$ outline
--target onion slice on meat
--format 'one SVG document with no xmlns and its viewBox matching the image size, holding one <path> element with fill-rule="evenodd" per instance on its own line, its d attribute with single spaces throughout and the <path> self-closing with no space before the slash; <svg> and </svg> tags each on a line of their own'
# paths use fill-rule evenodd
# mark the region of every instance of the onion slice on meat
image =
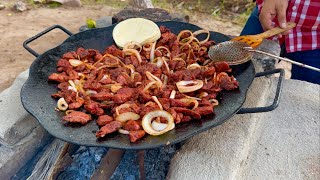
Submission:
<svg viewBox="0 0 320 180">
<path fill-rule="evenodd" d="M 174 90 L 172 90 L 170 94 L 170 98 L 169 96 L 170 99 L 174 99 L 176 94 L 176 91 Z"/>
<path fill-rule="evenodd" d="M 142 62 L 142 59 L 140 54 L 137 50 L 133 49 L 124 49 L 123 52 L 127 54 L 127 53 L 131 53 L 135 55 L 140 63 Z"/>
<path fill-rule="evenodd" d="M 157 81 L 151 81 L 153 82 L 148 83 L 143 90 L 143 92 L 147 91 L 149 89 L 154 85 L 156 85 L 156 86 L 161 88 L 162 84 L 162 81 L 161 83 Z"/>
<path fill-rule="evenodd" d="M 201 89 L 203 86 L 203 81 L 201 80 L 192 80 L 188 81 L 180 81 L 176 83 L 177 89 L 178 87 L 179 92 L 184 93 L 191 92 Z"/>
<path fill-rule="evenodd" d="M 119 114 L 116 118 L 116 120 L 123 123 L 129 120 L 136 120 L 140 119 L 140 115 L 137 114 L 132 112 L 127 112 Z"/>
<path fill-rule="evenodd" d="M 115 113 L 116 111 L 117 116 L 120 115 L 119 110 L 121 110 L 123 108 L 130 108 L 131 104 L 121 104 L 121 105 L 115 108 Z"/>
<path fill-rule="evenodd" d="M 220 105 L 219 104 L 218 100 L 214 99 L 209 99 L 209 102 L 214 106 Z"/>
<path fill-rule="evenodd" d="M 200 68 L 202 67 L 198 64 L 196 63 L 194 63 L 189 65 L 188 64 L 187 69 L 193 69 Z"/>
<path fill-rule="evenodd" d="M 66 111 L 68 109 L 68 105 L 64 98 L 60 98 L 57 102 L 57 106 L 59 110 L 64 111 Z"/>
<path fill-rule="evenodd" d="M 162 123 L 156 122 L 158 121 L 153 121 L 151 124 L 152 128 L 157 131 L 161 131 L 165 129 L 168 125 L 169 124 Z"/>
<path fill-rule="evenodd" d="M 76 67 L 84 63 L 82 62 L 84 61 L 81 61 L 77 59 L 70 59 L 69 62 L 73 67 Z"/>
<path fill-rule="evenodd" d="M 201 29 L 203 30 L 200 30 L 193 32 L 193 36 L 196 37 L 197 35 L 205 33 L 208 34 L 206 38 L 198 43 L 201 44 L 202 44 L 208 41 L 210 37 L 210 32 L 207 30 Z"/>
<path fill-rule="evenodd" d="M 165 133 L 171 130 L 175 127 L 174 120 L 172 116 L 169 112 L 162 110 L 157 110 L 147 113 L 142 119 L 142 126 L 145 131 L 149 134 L 155 136 L 157 136 Z M 152 120 L 158 117 L 162 117 L 166 119 L 168 123 L 165 129 L 158 131 L 152 128 Z"/>
<path fill-rule="evenodd" d="M 187 104 L 189 105 L 193 103 L 194 105 L 195 106 L 191 109 L 193 110 L 197 108 L 199 104 L 199 102 L 195 99 L 187 98 L 183 98 L 178 100 L 181 101 L 185 103 L 189 103 Z"/>
<path fill-rule="evenodd" d="M 129 42 L 125 44 L 123 48 L 124 50 L 127 49 L 137 49 L 135 50 L 139 49 L 138 53 L 139 51 L 140 53 L 142 49 L 142 45 L 140 43 L 132 41 L 133 42 Z"/>
<path fill-rule="evenodd" d="M 122 129 L 119 129 L 118 131 L 119 133 L 127 135 L 131 133 L 130 132 L 126 130 Z"/>
<path fill-rule="evenodd" d="M 163 108 L 161 104 L 157 98 L 156 96 L 152 96 L 152 98 L 157 104 L 162 111 L 163 109 Z"/>
</svg>

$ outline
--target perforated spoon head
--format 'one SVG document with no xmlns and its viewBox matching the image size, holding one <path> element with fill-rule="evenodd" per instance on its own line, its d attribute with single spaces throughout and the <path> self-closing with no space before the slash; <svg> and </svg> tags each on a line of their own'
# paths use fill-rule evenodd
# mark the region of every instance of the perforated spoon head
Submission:
<svg viewBox="0 0 320 180">
<path fill-rule="evenodd" d="M 247 44 L 242 42 L 236 41 L 226 41 L 210 47 L 208 53 L 209 58 L 213 61 L 216 62 L 224 61 L 228 63 L 230 65 L 236 65 L 244 63 L 248 61 L 252 58 L 253 54 L 253 53 L 246 50 L 245 48 L 252 48 Z"/>
</svg>

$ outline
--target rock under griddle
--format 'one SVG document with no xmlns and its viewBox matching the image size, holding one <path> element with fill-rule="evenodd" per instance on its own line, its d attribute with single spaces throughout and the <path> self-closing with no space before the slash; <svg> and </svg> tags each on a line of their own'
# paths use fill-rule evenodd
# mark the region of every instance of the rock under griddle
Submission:
<svg viewBox="0 0 320 180">
<path fill-rule="evenodd" d="M 121 11 L 115 15 L 113 16 L 112 21 L 114 23 L 120 22 L 127 19 L 132 18 L 136 18 L 136 17 L 148 19 L 155 22 L 160 21 L 174 21 L 189 22 L 189 16 L 181 14 L 171 14 L 167 11 L 162 9 L 157 8 L 137 9 L 132 8 L 128 8 Z"/>
</svg>

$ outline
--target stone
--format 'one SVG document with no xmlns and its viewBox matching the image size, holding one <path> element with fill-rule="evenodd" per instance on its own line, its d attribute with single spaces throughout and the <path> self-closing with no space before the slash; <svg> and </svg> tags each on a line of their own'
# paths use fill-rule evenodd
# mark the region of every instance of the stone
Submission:
<svg viewBox="0 0 320 180">
<path fill-rule="evenodd" d="M 207 131 L 187 140 L 183 147 L 176 154 L 171 161 L 170 169 L 168 173 L 167 179 L 248 179 L 320 179 L 320 130 L 319 126 L 320 122 L 320 86 L 307 82 L 285 79 L 279 107 L 273 111 L 259 114 L 250 114 L 236 115 L 220 126 Z M 274 97 L 274 91 L 276 82 L 276 78 L 260 78 L 255 80 L 249 91 L 247 101 L 245 106 L 258 106 L 271 101 L 270 96 Z M 256 102 L 252 101 L 256 98 Z"/>
<path fill-rule="evenodd" d="M 6 8 L 6 6 L 2 4 L 0 4 L 0 10 L 2 10 Z"/>
<path fill-rule="evenodd" d="M 132 8 L 127 8 L 119 12 L 115 15 L 113 17 L 113 22 L 115 23 L 120 22 L 126 19 L 133 18 L 138 18 L 136 17 L 145 18 L 155 22 L 160 21 L 169 21 L 173 20 L 178 21 L 187 22 L 189 21 L 189 17 L 185 15 L 182 15 L 174 14 L 174 16 L 173 16 L 167 11 L 163 9 L 155 8 L 138 9 Z"/>
<path fill-rule="evenodd" d="M 0 144 L 7 146 L 12 146 L 19 141 L 34 129 L 38 124 L 37 120 L 30 115 L 23 107 L 20 98 L 20 92 L 22 87 L 28 76 L 29 72 L 28 69 L 20 74 L 9 88 L 0 93 L 0 101 L 1 99 L 0 106 L 1 106 L 0 111 L 1 116 L 0 117 Z"/>
<path fill-rule="evenodd" d="M 27 7 L 25 3 L 21 1 L 19 1 L 15 3 L 13 7 L 14 10 L 19 12 L 23 12 L 27 10 Z"/>
<path fill-rule="evenodd" d="M 51 0 L 48 2 L 57 2 L 66 6 L 75 7 L 81 7 L 81 1 L 79 0 Z"/>
<path fill-rule="evenodd" d="M 277 68 L 281 68 L 285 70 L 285 77 L 286 79 L 290 79 L 291 78 L 291 74 L 292 64 L 288 62 L 284 61 L 279 61 L 278 59 L 265 55 L 257 53 L 256 52 L 253 56 L 253 59 L 255 63 L 255 67 L 256 67 L 258 71 L 265 71 Z M 281 50 L 280 46 L 277 42 L 270 40 L 265 39 L 262 43 L 257 49 L 258 50 L 262 51 L 278 56 L 280 56 Z M 278 75 L 273 75 L 276 77 L 278 77 Z"/>
<path fill-rule="evenodd" d="M 264 71 L 274 69 L 277 60 L 273 58 L 272 57 L 257 53 L 254 53 L 253 58 L 256 62 L 256 68 L 257 66 L 259 71 Z M 261 44 L 261 45 L 256 49 L 262 51 L 275 55 L 279 56 L 280 54 L 281 49 L 279 44 L 271 40 L 264 40 Z"/>
<path fill-rule="evenodd" d="M 40 126 L 38 126 L 32 130 L 31 133 L 24 138 L 16 144 L 13 148 L 2 146 L 0 146 L 0 179 L 9 179 L 23 166 L 37 153 L 39 148 L 46 144 L 49 138 L 52 137 Z"/>
</svg>

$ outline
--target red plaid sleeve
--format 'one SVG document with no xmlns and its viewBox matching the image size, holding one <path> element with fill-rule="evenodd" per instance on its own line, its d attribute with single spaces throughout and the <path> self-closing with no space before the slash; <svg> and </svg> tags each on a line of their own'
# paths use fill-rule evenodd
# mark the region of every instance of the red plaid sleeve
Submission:
<svg viewBox="0 0 320 180">
<path fill-rule="evenodd" d="M 287 22 L 295 22 L 297 25 L 289 34 L 284 37 L 284 39 L 280 39 L 280 42 L 285 42 L 287 52 L 291 52 L 302 51 L 307 50 L 320 49 L 320 25 L 319 27 L 320 19 L 320 0 L 288 0 L 287 17 Z M 257 4 L 260 11 L 263 5 L 263 0 L 257 0 Z M 279 25 L 276 18 L 273 20 L 275 25 Z"/>
</svg>

